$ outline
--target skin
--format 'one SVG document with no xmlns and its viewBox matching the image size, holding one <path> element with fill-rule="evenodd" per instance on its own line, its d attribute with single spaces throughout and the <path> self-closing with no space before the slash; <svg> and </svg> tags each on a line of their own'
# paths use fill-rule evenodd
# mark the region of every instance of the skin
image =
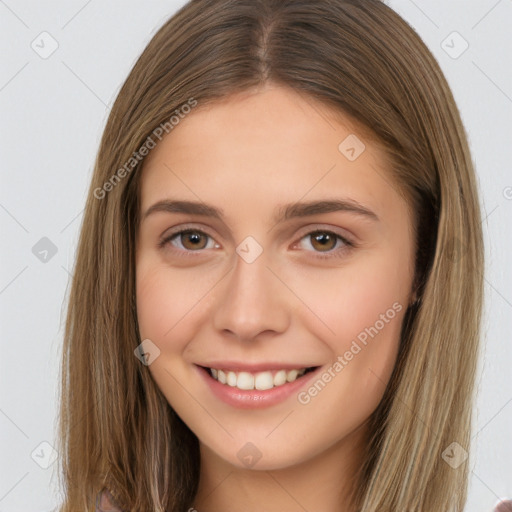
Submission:
<svg viewBox="0 0 512 512">
<path fill-rule="evenodd" d="M 415 249 L 412 218 L 407 204 L 393 183 L 384 153 L 345 117 L 289 89 L 267 84 L 264 88 L 228 98 L 207 107 L 198 105 L 148 155 L 141 178 L 141 217 L 155 202 L 168 198 L 206 202 L 224 210 L 224 220 L 181 213 L 156 212 L 143 219 L 137 234 L 136 275 L 137 309 L 141 340 L 150 339 L 161 353 L 147 368 L 170 404 L 199 439 L 201 454 L 201 476 L 194 506 L 199 512 L 266 511 L 352 511 L 348 495 L 364 457 L 368 418 L 380 402 L 396 360 L 401 323 L 412 296 Z M 215 359 L 302 362 L 327 368 L 348 351 L 358 334 L 374 324 L 396 302 L 402 307 L 378 332 L 309 403 L 299 404 L 296 393 L 280 404 L 257 410 L 241 410 L 218 400 L 198 376 L 194 365 Z M 345 211 L 323 213 L 276 223 L 272 219 L 276 207 L 284 203 L 348 197 L 376 213 L 378 220 Z M 238 255 L 235 248 L 249 235 L 261 245 L 263 253 L 250 264 Z M 337 147 L 349 134 L 355 134 L 367 148 L 352 162 Z M 178 236 L 159 249 L 158 241 L 173 230 L 193 227 L 209 235 L 192 241 L 186 235 Z M 250 441 L 262 454 L 256 465 L 249 469 L 236 455 Z M 323 229 L 357 243 L 347 251 L 339 238 L 322 246 L 311 233 Z"/>
</svg>

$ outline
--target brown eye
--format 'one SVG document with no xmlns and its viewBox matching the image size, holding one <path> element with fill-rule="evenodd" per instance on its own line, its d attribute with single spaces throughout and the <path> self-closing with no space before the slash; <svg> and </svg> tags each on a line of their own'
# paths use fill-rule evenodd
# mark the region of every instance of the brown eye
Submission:
<svg viewBox="0 0 512 512">
<path fill-rule="evenodd" d="M 355 246 L 355 244 L 341 235 L 331 231 L 325 230 L 317 230 L 308 233 L 300 239 L 299 246 L 307 252 L 312 253 L 316 258 L 325 259 L 335 257 L 343 257 L 348 255 Z"/>
<path fill-rule="evenodd" d="M 187 229 L 178 231 L 166 237 L 159 241 L 158 245 L 161 250 L 167 247 L 173 251 L 180 253 L 184 255 L 189 255 L 193 253 L 203 253 L 202 249 L 208 249 L 215 248 L 216 245 L 212 237 L 206 233 L 197 229 Z"/>
<path fill-rule="evenodd" d="M 323 231 L 320 231 L 309 234 L 308 236 L 311 237 L 311 245 L 316 249 L 322 252 L 331 250 L 335 248 L 339 236 L 332 233 L 327 232 Z"/>
<path fill-rule="evenodd" d="M 201 232 L 197 231 L 187 230 L 188 231 L 183 231 L 177 234 L 184 248 L 188 250 L 200 249 L 204 249 L 206 246 L 208 236 Z"/>
</svg>

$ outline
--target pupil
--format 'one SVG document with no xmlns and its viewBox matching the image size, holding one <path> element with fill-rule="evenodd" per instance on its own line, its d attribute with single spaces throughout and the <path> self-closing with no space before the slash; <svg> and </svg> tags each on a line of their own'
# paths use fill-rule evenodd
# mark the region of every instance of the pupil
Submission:
<svg viewBox="0 0 512 512">
<path fill-rule="evenodd" d="M 323 245 L 329 239 L 329 235 L 327 234 L 319 234 L 321 235 L 317 235 L 317 240 L 319 240 Z M 324 239 L 323 240 L 323 241 L 320 240 Z"/>
</svg>

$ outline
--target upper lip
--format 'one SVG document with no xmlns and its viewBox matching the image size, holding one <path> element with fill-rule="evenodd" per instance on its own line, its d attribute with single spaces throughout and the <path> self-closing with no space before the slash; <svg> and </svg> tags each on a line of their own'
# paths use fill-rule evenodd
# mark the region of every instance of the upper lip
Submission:
<svg viewBox="0 0 512 512">
<path fill-rule="evenodd" d="M 252 373 L 270 370 L 280 370 L 282 369 L 287 370 L 316 367 L 316 365 L 297 363 L 292 363 L 266 362 L 251 364 L 235 361 L 212 361 L 205 363 L 197 364 L 202 367 L 227 370 L 235 372 L 240 371 L 244 371 Z"/>
</svg>

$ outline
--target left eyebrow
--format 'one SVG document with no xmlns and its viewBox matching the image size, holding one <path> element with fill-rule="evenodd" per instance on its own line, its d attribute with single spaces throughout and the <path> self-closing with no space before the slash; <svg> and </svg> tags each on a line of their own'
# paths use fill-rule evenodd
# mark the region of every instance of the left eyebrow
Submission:
<svg viewBox="0 0 512 512">
<path fill-rule="evenodd" d="M 378 216 L 373 211 L 354 200 L 346 198 L 344 199 L 335 199 L 297 203 L 290 204 L 279 207 L 274 218 L 275 223 L 298 217 L 302 217 L 339 211 L 345 211 L 366 217 L 379 222 Z"/>
<path fill-rule="evenodd" d="M 380 220 L 376 214 L 371 210 L 354 200 L 346 198 L 347 199 L 331 199 L 327 200 L 293 203 L 278 206 L 273 219 L 274 223 L 282 222 L 290 219 L 340 211 L 350 212 L 376 221 Z M 156 212 L 180 213 L 193 214 L 223 220 L 224 216 L 224 210 L 202 202 L 166 199 L 157 202 L 147 209 L 142 218 L 143 221 L 150 215 Z"/>
</svg>

